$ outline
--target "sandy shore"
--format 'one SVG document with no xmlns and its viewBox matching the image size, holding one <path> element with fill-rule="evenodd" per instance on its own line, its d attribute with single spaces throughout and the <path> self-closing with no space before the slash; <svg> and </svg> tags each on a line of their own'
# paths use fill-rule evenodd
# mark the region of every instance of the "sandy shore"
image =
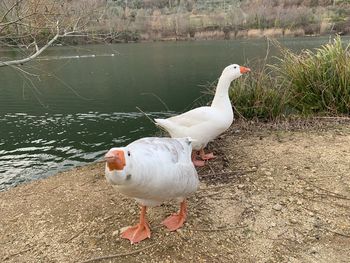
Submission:
<svg viewBox="0 0 350 263">
<path fill-rule="evenodd" d="M 350 123 L 336 121 L 324 124 L 305 124 L 263 125 L 235 124 L 232 129 L 210 145 L 218 157 L 203 169 L 198 170 L 202 181 L 200 190 L 189 199 L 189 215 L 187 223 L 181 230 L 170 233 L 159 224 L 169 214 L 177 210 L 177 204 L 169 203 L 150 209 L 148 214 L 153 237 L 134 246 L 119 237 L 119 229 L 137 222 L 139 208 L 134 201 L 120 195 L 105 181 L 102 163 L 77 168 L 46 179 L 20 186 L 0 193 L 0 262 L 83 262 L 89 260 L 93 262 L 349 262 L 350 252 Z M 111 256 L 107 260 L 100 257 Z"/>
</svg>

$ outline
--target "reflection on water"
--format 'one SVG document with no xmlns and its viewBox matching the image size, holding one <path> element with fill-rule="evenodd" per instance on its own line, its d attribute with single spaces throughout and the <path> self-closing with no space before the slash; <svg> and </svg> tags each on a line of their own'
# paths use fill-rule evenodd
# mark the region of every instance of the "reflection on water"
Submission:
<svg viewBox="0 0 350 263">
<path fill-rule="evenodd" d="M 32 115 L 20 113 L 0 115 L 1 130 L 0 147 L 0 191 L 19 183 L 45 177 L 71 167 L 95 161 L 102 157 L 107 152 L 105 151 L 113 146 L 119 146 L 127 144 L 133 140 L 141 137 L 146 134 L 150 135 L 156 133 L 156 127 L 141 113 L 109 113 L 87 112 L 89 113 Z M 159 113 L 155 112 L 147 114 L 152 118 L 170 116 L 172 113 Z"/>
</svg>

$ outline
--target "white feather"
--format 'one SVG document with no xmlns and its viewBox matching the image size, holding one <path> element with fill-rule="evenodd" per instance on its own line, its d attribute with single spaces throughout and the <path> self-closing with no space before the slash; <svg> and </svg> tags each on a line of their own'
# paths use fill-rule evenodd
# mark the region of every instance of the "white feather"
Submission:
<svg viewBox="0 0 350 263">
<path fill-rule="evenodd" d="M 110 150 L 118 149 L 124 151 L 126 165 L 122 171 L 110 171 L 107 165 L 105 173 L 107 180 L 119 191 L 125 195 L 136 199 L 141 205 L 150 206 L 158 205 L 168 200 L 173 199 L 182 200 L 196 191 L 199 182 L 197 173 L 191 161 L 191 153 L 192 149 L 190 140 L 187 138 L 176 139 L 166 138 L 144 138 L 134 142 L 123 148 L 114 148 Z"/>
<path fill-rule="evenodd" d="M 233 121 L 233 112 L 230 99 L 229 98 L 228 91 L 231 81 L 241 76 L 240 67 L 239 65 L 234 64 L 225 68 L 219 80 L 213 101 L 210 107 L 199 107 L 179 115 L 165 119 L 155 119 L 156 124 L 165 129 L 169 133 L 172 138 L 183 137 L 191 137 L 193 140 L 193 149 L 198 150 L 205 147 L 208 143 L 208 142 L 213 140 L 229 128 Z"/>
</svg>

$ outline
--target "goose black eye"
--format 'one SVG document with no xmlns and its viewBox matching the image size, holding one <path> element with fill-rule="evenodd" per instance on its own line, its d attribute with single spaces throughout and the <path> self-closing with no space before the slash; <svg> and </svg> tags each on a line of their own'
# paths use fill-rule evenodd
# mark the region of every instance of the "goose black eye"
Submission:
<svg viewBox="0 0 350 263">
<path fill-rule="evenodd" d="M 234 66 L 234 69 L 238 68 L 236 67 L 238 66 Z"/>
<path fill-rule="evenodd" d="M 128 151 L 127 154 L 129 156 L 131 156 L 130 151 Z"/>
</svg>

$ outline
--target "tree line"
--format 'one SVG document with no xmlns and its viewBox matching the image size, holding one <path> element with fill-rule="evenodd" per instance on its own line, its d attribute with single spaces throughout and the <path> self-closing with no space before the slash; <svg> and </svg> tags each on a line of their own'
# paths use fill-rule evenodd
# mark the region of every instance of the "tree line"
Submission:
<svg viewBox="0 0 350 263">
<path fill-rule="evenodd" d="M 36 56 L 40 54 L 46 46 L 56 43 L 76 44 L 98 42 L 107 43 L 136 41 L 198 39 L 229 39 L 243 37 L 277 36 L 290 35 L 314 35 L 334 33 L 343 34 L 350 34 L 350 0 L 203 0 L 1 0 L 0 5 L 0 46 L 20 47 L 24 53 Z"/>
</svg>

